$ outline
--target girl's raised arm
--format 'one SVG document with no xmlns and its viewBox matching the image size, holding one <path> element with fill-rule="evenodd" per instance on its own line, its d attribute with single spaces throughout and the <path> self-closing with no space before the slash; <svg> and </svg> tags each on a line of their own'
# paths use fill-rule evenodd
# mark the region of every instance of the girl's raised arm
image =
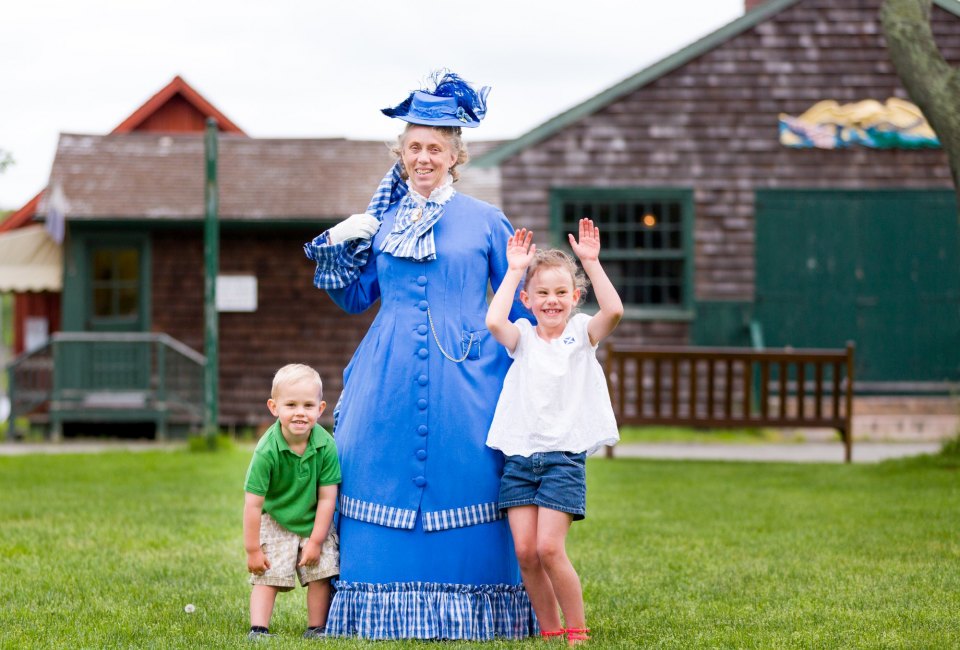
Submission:
<svg viewBox="0 0 960 650">
<path fill-rule="evenodd" d="M 508 269 L 489 306 L 486 318 L 486 326 L 495 339 L 512 353 L 515 349 L 520 335 L 519 328 L 508 319 L 517 289 L 530 263 L 533 259 L 536 247 L 532 242 L 533 233 L 524 229 L 518 229 L 507 241 L 506 253 Z"/>
<path fill-rule="evenodd" d="M 623 316 L 623 304 L 615 288 L 603 269 L 599 260 L 600 244 L 600 232 L 591 219 L 581 219 L 579 223 L 579 242 L 572 234 L 568 235 L 570 245 L 579 260 L 592 285 L 600 309 L 591 319 L 588 325 L 588 332 L 591 344 L 595 345 L 613 331 Z"/>
</svg>

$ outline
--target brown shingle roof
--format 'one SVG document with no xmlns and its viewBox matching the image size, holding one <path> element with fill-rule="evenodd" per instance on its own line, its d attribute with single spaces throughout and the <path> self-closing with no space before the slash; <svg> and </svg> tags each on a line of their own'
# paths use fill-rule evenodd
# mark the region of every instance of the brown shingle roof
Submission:
<svg viewBox="0 0 960 650">
<path fill-rule="evenodd" d="M 364 210 L 374 189 L 393 161 L 385 142 L 338 139 L 261 139 L 221 134 L 219 141 L 219 215 L 224 220 L 294 219 L 335 219 Z M 60 184 L 69 204 L 67 219 L 147 219 L 202 220 L 204 213 L 205 158 L 203 134 L 130 133 L 105 135 L 61 134 L 48 186 Z M 499 205 L 499 171 L 466 167 L 457 190 Z M 484 143 L 469 145 L 478 154 L 495 143 Z M 37 212 L 46 214 L 47 207 L 44 201 Z"/>
</svg>

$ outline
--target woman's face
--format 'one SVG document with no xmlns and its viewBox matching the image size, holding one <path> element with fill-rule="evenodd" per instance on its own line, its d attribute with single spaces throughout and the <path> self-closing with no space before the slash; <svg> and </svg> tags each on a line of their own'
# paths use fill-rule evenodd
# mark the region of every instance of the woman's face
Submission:
<svg viewBox="0 0 960 650">
<path fill-rule="evenodd" d="M 443 183 L 451 166 L 456 162 L 457 153 L 452 147 L 447 137 L 433 128 L 417 125 L 409 128 L 405 133 L 402 140 L 401 159 L 413 189 L 423 196 L 428 197 L 433 190 Z"/>
</svg>

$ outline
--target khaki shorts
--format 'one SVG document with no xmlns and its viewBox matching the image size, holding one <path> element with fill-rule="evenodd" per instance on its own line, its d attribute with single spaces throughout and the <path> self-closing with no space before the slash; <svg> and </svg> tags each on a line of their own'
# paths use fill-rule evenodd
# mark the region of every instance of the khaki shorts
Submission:
<svg viewBox="0 0 960 650">
<path fill-rule="evenodd" d="M 294 589 L 297 577 L 302 586 L 311 582 L 326 579 L 339 574 L 339 540 L 332 523 L 327 537 L 322 544 L 322 550 L 318 565 L 312 566 L 296 566 L 308 538 L 300 536 L 282 527 L 268 513 L 263 513 L 261 517 L 260 541 L 262 551 L 272 566 L 261 575 L 250 574 L 250 584 L 274 586 L 283 591 Z"/>
</svg>

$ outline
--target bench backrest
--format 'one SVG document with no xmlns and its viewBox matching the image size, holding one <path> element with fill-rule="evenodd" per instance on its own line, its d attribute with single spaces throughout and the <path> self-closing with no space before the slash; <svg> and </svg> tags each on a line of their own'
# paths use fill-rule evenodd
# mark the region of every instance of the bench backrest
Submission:
<svg viewBox="0 0 960 650">
<path fill-rule="evenodd" d="M 620 425 L 669 425 L 711 428 L 751 427 L 832 428 L 840 432 L 850 454 L 855 346 L 849 342 L 843 350 L 789 349 L 756 350 L 736 348 L 696 347 L 627 347 L 608 344 L 606 348 L 606 370 L 615 414 Z"/>
</svg>

